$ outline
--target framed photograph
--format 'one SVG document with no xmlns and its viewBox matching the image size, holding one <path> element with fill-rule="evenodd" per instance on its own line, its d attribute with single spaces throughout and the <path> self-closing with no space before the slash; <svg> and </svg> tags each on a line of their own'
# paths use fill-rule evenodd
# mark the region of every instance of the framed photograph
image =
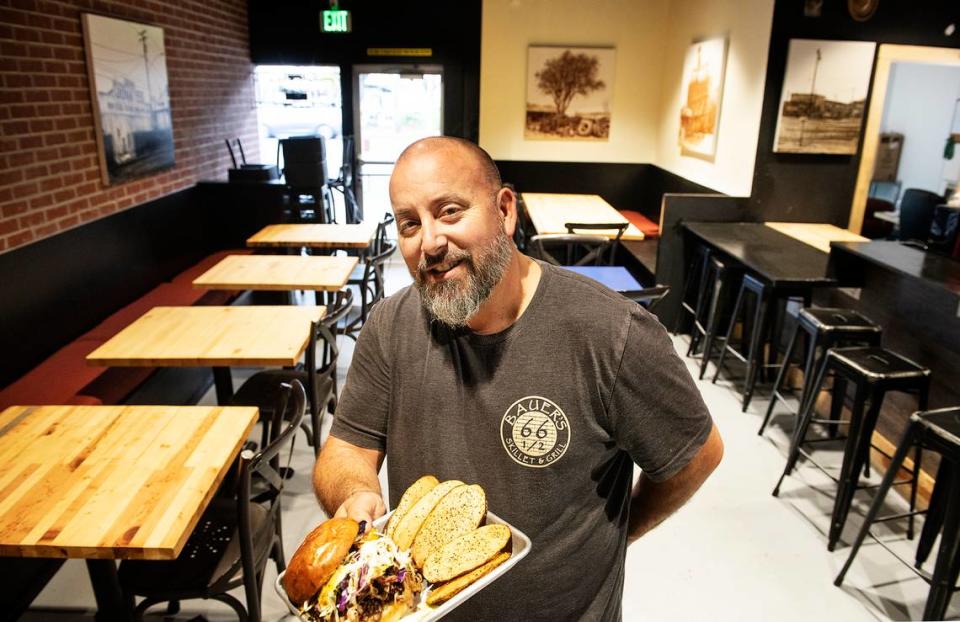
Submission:
<svg viewBox="0 0 960 622">
<path fill-rule="evenodd" d="M 159 27 L 92 14 L 82 14 L 87 63 L 103 182 L 107 185 L 118 183 L 174 167 L 174 148 L 163 32 Z"/>
<path fill-rule="evenodd" d="M 773 151 L 780 153 L 836 154 L 853 155 L 857 152 L 876 47 L 876 42 L 865 42 L 793 39 L 789 45 L 788 56 L 780 103 Z"/>
<path fill-rule="evenodd" d="M 611 117 L 610 106 L 614 74 L 615 50 L 611 48 L 529 46 L 528 53 L 525 139 L 548 139 L 605 141 L 609 139 Z"/>
<path fill-rule="evenodd" d="M 723 36 L 693 42 L 688 51 L 685 59 L 682 77 L 679 140 L 681 154 L 698 157 L 712 161 L 716 153 L 720 114 L 723 91 L 727 45 L 727 38 Z"/>
</svg>

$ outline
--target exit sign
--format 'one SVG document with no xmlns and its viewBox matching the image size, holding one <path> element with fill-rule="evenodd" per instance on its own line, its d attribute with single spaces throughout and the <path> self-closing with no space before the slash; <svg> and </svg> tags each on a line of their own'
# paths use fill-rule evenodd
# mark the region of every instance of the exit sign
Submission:
<svg viewBox="0 0 960 622">
<path fill-rule="evenodd" d="M 321 16 L 321 32 L 344 33 L 351 31 L 351 25 L 350 12 L 345 10 L 323 10 Z"/>
</svg>

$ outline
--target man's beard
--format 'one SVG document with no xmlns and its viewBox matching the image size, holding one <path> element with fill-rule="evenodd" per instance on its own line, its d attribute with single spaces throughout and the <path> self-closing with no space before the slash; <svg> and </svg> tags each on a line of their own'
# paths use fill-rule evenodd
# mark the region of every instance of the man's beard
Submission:
<svg viewBox="0 0 960 622">
<path fill-rule="evenodd" d="M 491 246 L 474 256 L 469 252 L 460 250 L 450 251 L 439 257 L 432 258 L 428 261 L 426 257 L 421 258 L 414 276 L 416 286 L 420 294 L 423 306 L 432 318 L 451 328 L 463 328 L 479 309 L 502 278 L 512 258 L 513 247 L 502 226 Z M 465 270 L 465 278 L 429 283 L 427 274 L 430 268 L 443 264 L 450 265 L 461 262 Z"/>
</svg>

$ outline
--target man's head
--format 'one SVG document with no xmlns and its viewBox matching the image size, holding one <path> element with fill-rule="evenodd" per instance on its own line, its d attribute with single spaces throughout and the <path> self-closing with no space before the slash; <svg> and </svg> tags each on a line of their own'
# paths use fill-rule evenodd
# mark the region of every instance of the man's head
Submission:
<svg viewBox="0 0 960 622">
<path fill-rule="evenodd" d="M 425 307 L 432 317 L 451 327 L 465 326 L 500 282 L 516 250 L 511 240 L 516 222 L 515 197 L 510 189 L 502 188 L 499 173 L 490 156 L 478 146 L 463 139 L 447 137 L 431 137 L 412 143 L 399 157 L 390 180 L 390 196 L 396 218 L 401 252 L 419 291 Z"/>
</svg>

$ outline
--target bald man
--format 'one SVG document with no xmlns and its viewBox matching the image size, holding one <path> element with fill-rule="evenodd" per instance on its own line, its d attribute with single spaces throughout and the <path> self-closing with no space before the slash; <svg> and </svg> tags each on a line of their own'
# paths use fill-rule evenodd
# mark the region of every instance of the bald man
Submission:
<svg viewBox="0 0 960 622">
<path fill-rule="evenodd" d="M 328 513 L 369 521 L 386 512 L 377 474 L 387 455 L 390 499 L 395 504 L 406 487 L 425 473 L 484 486 L 490 509 L 528 535 L 534 543 L 530 554 L 506 575 L 456 609 L 448 620 L 620 620 L 626 547 L 676 510 L 700 487 L 722 458 L 722 443 L 702 399 L 659 322 L 639 306 L 591 280 L 520 254 L 511 240 L 517 223 L 516 196 L 502 184 L 492 158 L 476 145 L 460 139 L 437 137 L 414 142 L 399 157 L 390 181 L 390 196 L 397 223 L 400 250 L 415 283 L 375 306 L 360 334 L 331 432 L 313 471 L 316 493 Z M 643 470 L 637 484 L 631 488 L 634 463 Z"/>
</svg>

